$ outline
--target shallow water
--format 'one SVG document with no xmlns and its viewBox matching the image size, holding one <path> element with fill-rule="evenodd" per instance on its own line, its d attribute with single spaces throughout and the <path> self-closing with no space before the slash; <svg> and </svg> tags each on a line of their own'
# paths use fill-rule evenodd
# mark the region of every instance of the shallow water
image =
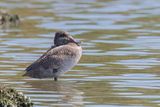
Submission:
<svg viewBox="0 0 160 107">
<path fill-rule="evenodd" d="M 59 107 L 159 107 L 160 105 L 160 59 L 160 30 L 159 32 L 160 24 L 160 0 L 88 0 L 44 0 L 46 1 L 38 0 L 0 0 L 0 6 L 2 9 L 6 9 L 11 13 L 19 14 L 21 18 L 21 22 L 19 26 L 0 26 L 0 82 L 7 84 L 23 92 L 28 96 L 30 96 L 36 107 L 52 107 L 50 106 Z M 79 64 L 70 71 L 60 78 L 58 82 L 55 82 L 51 79 L 46 79 L 42 80 L 23 77 L 24 69 L 50 47 L 53 42 L 54 32 L 58 30 L 64 30 L 69 32 L 76 38 L 83 41 L 82 45 L 83 49 L 83 56 Z"/>
</svg>

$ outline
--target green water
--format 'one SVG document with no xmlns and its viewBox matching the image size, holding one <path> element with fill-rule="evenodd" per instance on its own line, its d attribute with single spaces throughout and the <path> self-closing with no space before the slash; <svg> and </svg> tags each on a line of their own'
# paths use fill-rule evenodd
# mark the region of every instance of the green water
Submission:
<svg viewBox="0 0 160 107">
<path fill-rule="evenodd" d="M 160 30 L 160 0 L 0 0 L 0 8 L 8 11 L 13 14 L 17 14 L 20 16 L 21 22 L 19 26 L 0 26 L 0 83 L 5 83 L 25 93 L 25 95 L 30 96 L 36 107 L 114 107 L 160 107 Z M 79 64 L 70 71 L 60 78 L 58 82 L 55 82 L 51 79 L 43 79 L 45 80 L 34 79 L 27 77 L 22 77 L 25 68 L 35 60 L 52 45 L 54 34 L 58 30 L 62 30 L 67 31 L 76 38 L 82 41 L 83 55 Z"/>
</svg>

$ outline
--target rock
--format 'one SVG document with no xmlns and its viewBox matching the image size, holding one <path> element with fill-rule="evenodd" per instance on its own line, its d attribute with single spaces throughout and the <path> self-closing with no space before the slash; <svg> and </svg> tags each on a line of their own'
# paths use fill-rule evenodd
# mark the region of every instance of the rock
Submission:
<svg viewBox="0 0 160 107">
<path fill-rule="evenodd" d="M 5 11 L 0 11 L 0 23 L 1 25 L 6 24 L 16 24 L 17 25 L 20 21 L 19 16 L 16 14 L 10 14 Z"/>
<path fill-rule="evenodd" d="M 33 107 L 33 103 L 31 102 L 30 98 L 25 96 L 22 92 L 19 92 L 12 88 L 8 88 L 4 86 L 3 87 L 0 83 L 0 107 Z"/>
</svg>

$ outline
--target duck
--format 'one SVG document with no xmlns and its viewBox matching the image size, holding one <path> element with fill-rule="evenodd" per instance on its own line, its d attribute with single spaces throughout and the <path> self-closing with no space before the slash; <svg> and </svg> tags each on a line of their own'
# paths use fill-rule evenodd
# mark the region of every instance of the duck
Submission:
<svg viewBox="0 0 160 107">
<path fill-rule="evenodd" d="M 64 31 L 59 31 L 55 33 L 54 42 L 50 49 L 47 50 L 44 54 L 25 69 L 26 72 L 25 73 L 23 76 L 28 76 L 33 78 L 37 78 L 41 79 L 46 78 L 54 78 L 54 81 L 58 81 L 58 79 L 61 75 L 70 70 L 78 63 L 82 55 L 82 48 L 80 45 L 80 41 L 75 40 L 70 34 Z"/>
</svg>

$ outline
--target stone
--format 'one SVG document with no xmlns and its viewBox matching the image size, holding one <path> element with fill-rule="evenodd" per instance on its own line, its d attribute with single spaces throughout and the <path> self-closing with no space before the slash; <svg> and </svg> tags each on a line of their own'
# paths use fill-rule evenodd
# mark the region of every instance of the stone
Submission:
<svg viewBox="0 0 160 107">
<path fill-rule="evenodd" d="M 33 103 L 31 102 L 30 98 L 25 96 L 22 92 L 19 92 L 12 88 L 6 87 L 1 84 L 0 85 L 0 107 L 33 107 Z"/>
</svg>

